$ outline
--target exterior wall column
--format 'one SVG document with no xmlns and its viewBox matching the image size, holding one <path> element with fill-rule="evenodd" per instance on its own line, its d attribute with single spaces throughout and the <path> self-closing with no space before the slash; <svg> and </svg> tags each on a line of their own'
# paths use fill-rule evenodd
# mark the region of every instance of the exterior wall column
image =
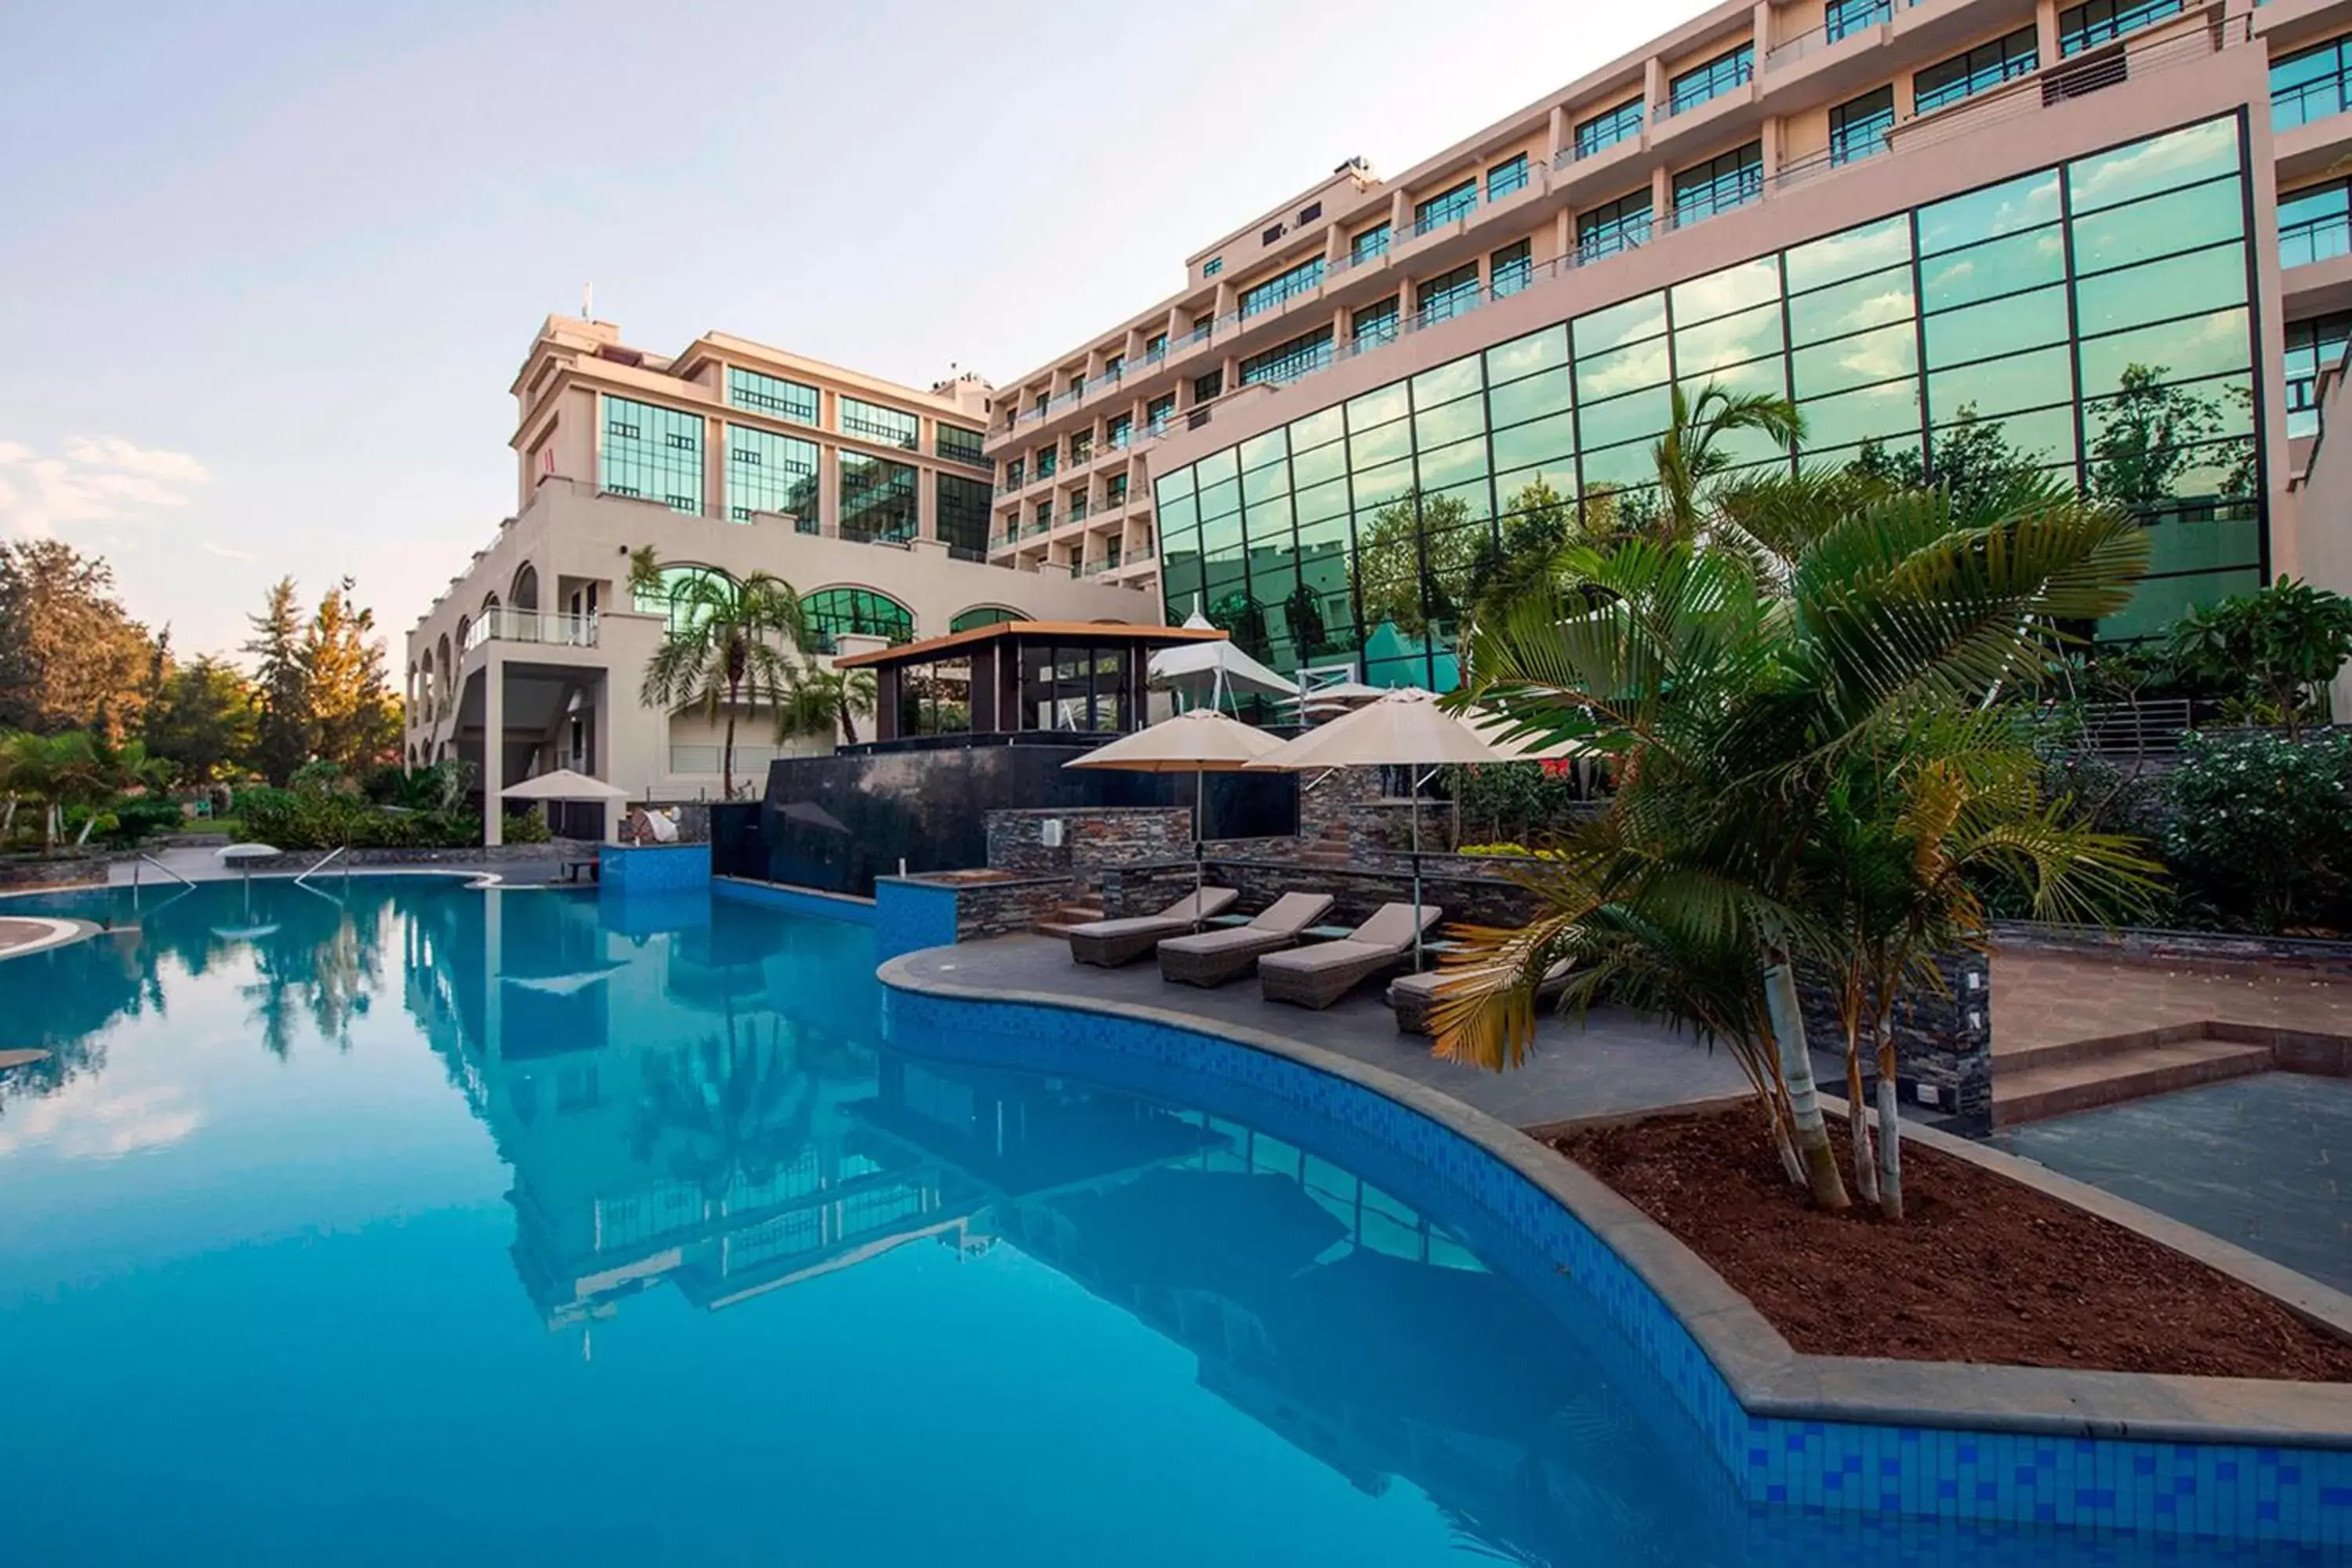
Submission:
<svg viewBox="0 0 2352 1568">
<path fill-rule="evenodd" d="M 502 805 L 504 727 L 503 697 L 503 665 L 497 638 L 486 643 L 484 712 L 484 737 L 482 774 L 485 847 L 496 847 L 502 844 L 503 809 Z"/>
<path fill-rule="evenodd" d="M 840 515 L 840 467 L 838 447 L 829 443 L 820 445 L 817 531 L 824 537 L 838 536 Z"/>
<path fill-rule="evenodd" d="M 1564 105 L 1555 105 L 1549 110 L 1546 163 L 1548 170 L 1555 165 L 1567 145 L 1568 127 L 1566 110 Z"/>
<path fill-rule="evenodd" d="M 1662 165 L 1653 171 L 1651 194 L 1652 221 L 1654 227 L 1666 220 L 1672 211 L 1672 175 L 1666 168 Z"/>
<path fill-rule="evenodd" d="M 704 459 L 704 515 L 724 520 L 730 516 L 726 488 L 727 474 L 727 426 L 722 416 L 711 416 L 705 418 Z"/>
<path fill-rule="evenodd" d="M 1668 86 L 1663 58 L 1653 56 L 1645 60 L 1643 70 L 1644 129 L 1654 123 L 1667 104 Z"/>
<path fill-rule="evenodd" d="M 2035 16 L 2039 62 L 2042 68 L 2046 69 L 2057 64 L 2060 58 L 2060 38 L 2057 0 L 2036 0 Z"/>
<path fill-rule="evenodd" d="M 923 463 L 914 464 L 918 477 L 918 503 L 917 537 L 934 541 L 940 538 L 937 502 L 937 470 Z"/>
</svg>

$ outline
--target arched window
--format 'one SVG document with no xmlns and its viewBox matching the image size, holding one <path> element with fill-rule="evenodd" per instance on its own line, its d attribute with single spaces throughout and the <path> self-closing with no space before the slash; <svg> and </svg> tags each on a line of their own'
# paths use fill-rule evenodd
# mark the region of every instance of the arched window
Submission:
<svg viewBox="0 0 2352 1568">
<path fill-rule="evenodd" d="M 470 617 L 461 615 L 458 619 L 456 628 L 456 646 L 461 652 L 469 647 L 469 634 L 473 624 Z"/>
<path fill-rule="evenodd" d="M 481 608 L 482 613 L 487 616 L 500 608 L 500 599 L 494 590 L 486 594 Z"/>
<path fill-rule="evenodd" d="M 905 643 L 914 638 L 914 619 L 908 608 L 883 594 L 866 588 L 833 587 L 803 595 L 802 608 L 819 652 L 831 652 L 839 636 L 855 635 L 883 637 L 893 643 Z"/>
<path fill-rule="evenodd" d="M 535 611 L 538 607 L 538 582 L 535 568 L 530 563 L 526 562 L 518 569 L 510 587 L 509 601 L 518 610 Z"/>
<path fill-rule="evenodd" d="M 950 633 L 960 633 L 991 626 L 1030 618 L 1023 612 L 1001 606 L 984 605 L 966 609 L 952 617 L 950 624 Z"/>
<path fill-rule="evenodd" d="M 635 595 L 635 607 L 642 613 L 667 615 L 672 633 L 685 629 L 695 615 L 708 613 L 707 606 L 697 606 L 692 596 L 693 585 L 707 579 L 728 584 L 733 581 L 723 570 L 688 563 L 663 567 L 658 588 L 639 588 Z"/>
</svg>

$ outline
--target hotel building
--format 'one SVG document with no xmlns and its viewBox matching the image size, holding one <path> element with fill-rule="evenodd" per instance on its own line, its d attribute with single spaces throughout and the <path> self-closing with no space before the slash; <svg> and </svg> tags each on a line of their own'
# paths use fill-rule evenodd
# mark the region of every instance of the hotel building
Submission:
<svg viewBox="0 0 2352 1568">
<path fill-rule="evenodd" d="M 1158 622 L 1159 600 L 1128 584 L 988 564 L 984 544 L 992 494 L 982 444 L 992 392 L 975 377 L 918 391 L 723 334 L 704 334 L 671 358 L 627 347 L 611 323 L 551 316 L 541 328 L 510 389 L 517 400 L 518 508 L 407 635 L 405 756 L 412 766 L 456 756 L 479 768 L 488 804 L 504 784 L 562 766 L 591 773 L 643 798 L 693 799 L 720 795 L 720 723 L 698 710 L 668 715 L 638 702 L 642 673 L 669 622 L 676 586 L 699 574 L 768 572 L 796 587 L 824 657 L 1009 620 Z M 778 747 L 766 715 L 739 715 L 733 780 L 757 790 Z M 663 565 L 671 592 L 638 600 L 629 590 L 632 552 L 650 547 Z M 499 813 L 485 809 L 489 842 L 499 843 Z M 826 752 L 835 736 L 785 743 Z"/>
<path fill-rule="evenodd" d="M 2288 572 L 2352 589 L 2352 550 L 2324 485 L 2300 483 L 2352 315 L 2352 4 L 2345 0 L 1763 0 L 1722 5 L 1387 181 L 1357 161 L 1189 257 L 1184 289 L 997 392 L 986 444 L 999 477 L 989 537 L 992 560 L 1152 583 L 1171 620 L 1196 602 L 1278 669 L 1351 666 L 1375 684 L 1452 684 L 1452 641 L 1480 549 L 1544 505 L 1624 506 L 1645 484 L 1675 384 L 1783 395 L 1803 410 L 1806 436 L 1793 452 L 1744 437 L 1735 456 L 1763 469 L 1879 458 L 1921 466 L 1964 432 L 2135 510 L 2155 535 L 2152 576 L 2103 637 L 2158 634 L 2181 611 Z"/>
</svg>

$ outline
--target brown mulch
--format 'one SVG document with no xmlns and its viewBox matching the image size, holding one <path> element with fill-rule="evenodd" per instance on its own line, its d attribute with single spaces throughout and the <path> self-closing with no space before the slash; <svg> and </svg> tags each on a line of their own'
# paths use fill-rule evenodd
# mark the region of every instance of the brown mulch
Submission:
<svg viewBox="0 0 2352 1568">
<path fill-rule="evenodd" d="M 1907 1142 L 1903 1152 L 1906 1219 L 1889 1223 L 1860 1203 L 1844 1215 L 1816 1211 L 1786 1179 L 1758 1110 L 1672 1117 L 1572 1133 L 1550 1142 L 1696 1251 L 1803 1353 L 2352 1383 L 2352 1345 L 2297 1319 L 2271 1298 L 2168 1248 L 1989 1171 Z M 1843 1126 L 1832 1118 L 1831 1132 L 1850 1183 L 1852 1167 Z"/>
</svg>

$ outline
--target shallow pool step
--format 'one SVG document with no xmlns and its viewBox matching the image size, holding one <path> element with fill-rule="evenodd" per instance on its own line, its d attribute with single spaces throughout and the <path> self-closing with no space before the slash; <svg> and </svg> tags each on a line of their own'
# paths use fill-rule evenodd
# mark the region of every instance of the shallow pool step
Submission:
<svg viewBox="0 0 2352 1568">
<path fill-rule="evenodd" d="M 1996 1125 L 2009 1125 L 2130 1100 L 2266 1070 L 2273 1062 L 2268 1047 L 2192 1036 L 2168 1039 L 2128 1036 L 2036 1049 L 1994 1058 L 1992 1119 Z"/>
</svg>

